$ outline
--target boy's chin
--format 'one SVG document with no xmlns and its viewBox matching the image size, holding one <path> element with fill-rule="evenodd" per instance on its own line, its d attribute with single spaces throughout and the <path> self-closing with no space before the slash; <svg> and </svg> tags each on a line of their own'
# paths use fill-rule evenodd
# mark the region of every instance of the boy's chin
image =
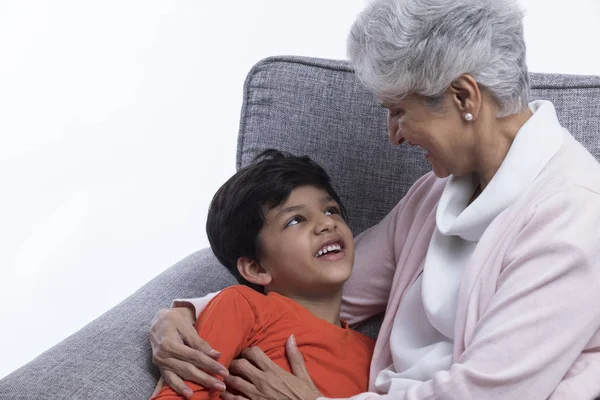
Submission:
<svg viewBox="0 0 600 400">
<path fill-rule="evenodd" d="M 330 276 L 328 280 L 327 281 L 323 281 L 323 285 L 327 285 L 337 289 L 337 288 L 341 289 L 346 282 L 347 282 L 351 275 L 351 270 L 350 268 L 347 272 L 345 271 L 336 271 L 339 272 L 334 275 L 335 276 Z"/>
<path fill-rule="evenodd" d="M 349 279 L 349 274 L 346 278 L 342 276 L 328 279 L 315 281 L 306 288 L 307 295 L 329 295 L 335 293 L 341 292 L 345 283 Z"/>
</svg>

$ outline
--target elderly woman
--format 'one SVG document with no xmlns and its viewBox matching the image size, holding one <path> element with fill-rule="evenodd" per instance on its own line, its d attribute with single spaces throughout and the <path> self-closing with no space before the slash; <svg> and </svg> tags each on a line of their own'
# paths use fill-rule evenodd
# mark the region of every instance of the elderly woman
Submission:
<svg viewBox="0 0 600 400">
<path fill-rule="evenodd" d="M 388 132 L 391 142 L 422 147 L 434 171 L 422 177 L 384 220 L 356 238 L 356 260 L 353 275 L 345 288 L 341 315 L 353 325 L 385 310 L 385 316 L 371 365 L 370 392 L 355 396 L 360 399 L 384 396 L 397 399 L 589 399 L 600 393 L 600 307 L 590 305 L 600 304 L 600 164 L 559 123 L 552 103 L 545 101 L 530 102 L 521 10 L 510 0 L 375 0 L 359 15 L 349 34 L 348 53 L 358 76 L 388 110 Z M 159 313 L 152 327 L 154 358 L 170 385 L 182 391 L 180 376 L 207 385 L 214 383 L 208 374 L 219 370 L 210 346 L 194 336 L 192 312 L 184 308 Z M 274 366 L 258 349 L 251 349 L 233 368 L 224 383 L 249 398 L 313 399 L 320 396 L 305 374 L 291 375 Z M 302 371 L 302 360 L 293 344 L 287 343 L 293 370 Z M 201 299 L 190 302 L 199 308 L 207 301 Z M 181 344 L 182 338 L 199 352 Z"/>
</svg>

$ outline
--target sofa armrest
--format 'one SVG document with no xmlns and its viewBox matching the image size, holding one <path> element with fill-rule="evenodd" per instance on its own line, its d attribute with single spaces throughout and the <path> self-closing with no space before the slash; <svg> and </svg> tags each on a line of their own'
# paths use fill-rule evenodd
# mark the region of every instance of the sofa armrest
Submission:
<svg viewBox="0 0 600 400">
<path fill-rule="evenodd" d="M 0 381 L 0 399 L 147 399 L 152 392 L 158 379 L 158 371 L 151 362 L 151 348 L 149 342 L 149 328 L 151 320 L 159 309 L 169 307 L 172 299 L 198 297 L 236 283 L 226 268 L 219 264 L 210 249 L 204 249 L 189 256 L 159 275 L 121 303 L 74 334 Z"/>
</svg>

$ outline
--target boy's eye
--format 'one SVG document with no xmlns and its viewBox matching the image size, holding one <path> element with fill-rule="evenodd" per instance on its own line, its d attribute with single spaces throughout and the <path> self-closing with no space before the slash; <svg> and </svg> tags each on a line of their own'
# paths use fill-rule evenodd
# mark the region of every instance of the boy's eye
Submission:
<svg viewBox="0 0 600 400">
<path fill-rule="evenodd" d="M 325 210 L 325 214 L 327 215 L 340 214 L 340 212 L 339 208 L 335 207 L 330 207 Z"/>
<path fill-rule="evenodd" d="M 295 225 L 303 221 L 303 218 L 299 216 L 295 216 L 297 217 L 294 217 L 286 223 L 285 227 L 287 228 L 287 227 Z"/>
</svg>

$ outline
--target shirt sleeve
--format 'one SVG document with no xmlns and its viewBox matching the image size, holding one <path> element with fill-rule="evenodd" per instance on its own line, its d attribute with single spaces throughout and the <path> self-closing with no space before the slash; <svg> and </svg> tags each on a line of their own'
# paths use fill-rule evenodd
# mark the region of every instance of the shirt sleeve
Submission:
<svg viewBox="0 0 600 400">
<path fill-rule="evenodd" d="M 202 311 L 196 324 L 196 329 L 200 337 L 209 343 L 223 355 L 217 360 L 228 369 L 232 360 L 240 354 L 243 349 L 247 347 L 253 334 L 256 317 L 252 307 L 245 296 L 233 286 L 222 291 L 209 302 Z M 219 392 L 207 389 L 202 386 L 186 380 L 186 384 L 194 391 L 193 399 L 219 399 Z M 173 390 L 169 386 L 165 385 L 154 399 L 167 400 L 184 399 Z"/>
<path fill-rule="evenodd" d="M 410 231 L 415 232 L 421 228 L 411 229 L 417 225 L 422 225 L 437 203 L 443 187 L 442 182 L 431 173 L 424 176 L 416 182 L 406 195 L 382 221 L 355 237 L 355 260 L 351 277 L 344 285 L 341 312 L 341 317 L 352 326 L 362 323 L 369 318 L 385 311 L 399 260 L 399 255 L 408 238 Z M 438 190 L 432 190 L 437 184 Z"/>
<path fill-rule="evenodd" d="M 553 392 L 600 327 L 600 241 L 600 195 L 579 187 L 554 195 L 538 205 L 511 244 L 503 263 L 495 294 L 477 322 L 463 354 L 449 370 L 436 373 L 431 380 L 414 385 L 406 390 L 381 396 L 373 393 L 363 393 L 353 398 L 359 400 L 381 397 L 397 400 L 449 399 L 553 399 L 594 398 L 599 389 L 600 364 L 588 364 L 585 368 L 596 368 L 595 373 L 589 374 L 596 382 L 587 382 L 583 393 Z"/>
</svg>

